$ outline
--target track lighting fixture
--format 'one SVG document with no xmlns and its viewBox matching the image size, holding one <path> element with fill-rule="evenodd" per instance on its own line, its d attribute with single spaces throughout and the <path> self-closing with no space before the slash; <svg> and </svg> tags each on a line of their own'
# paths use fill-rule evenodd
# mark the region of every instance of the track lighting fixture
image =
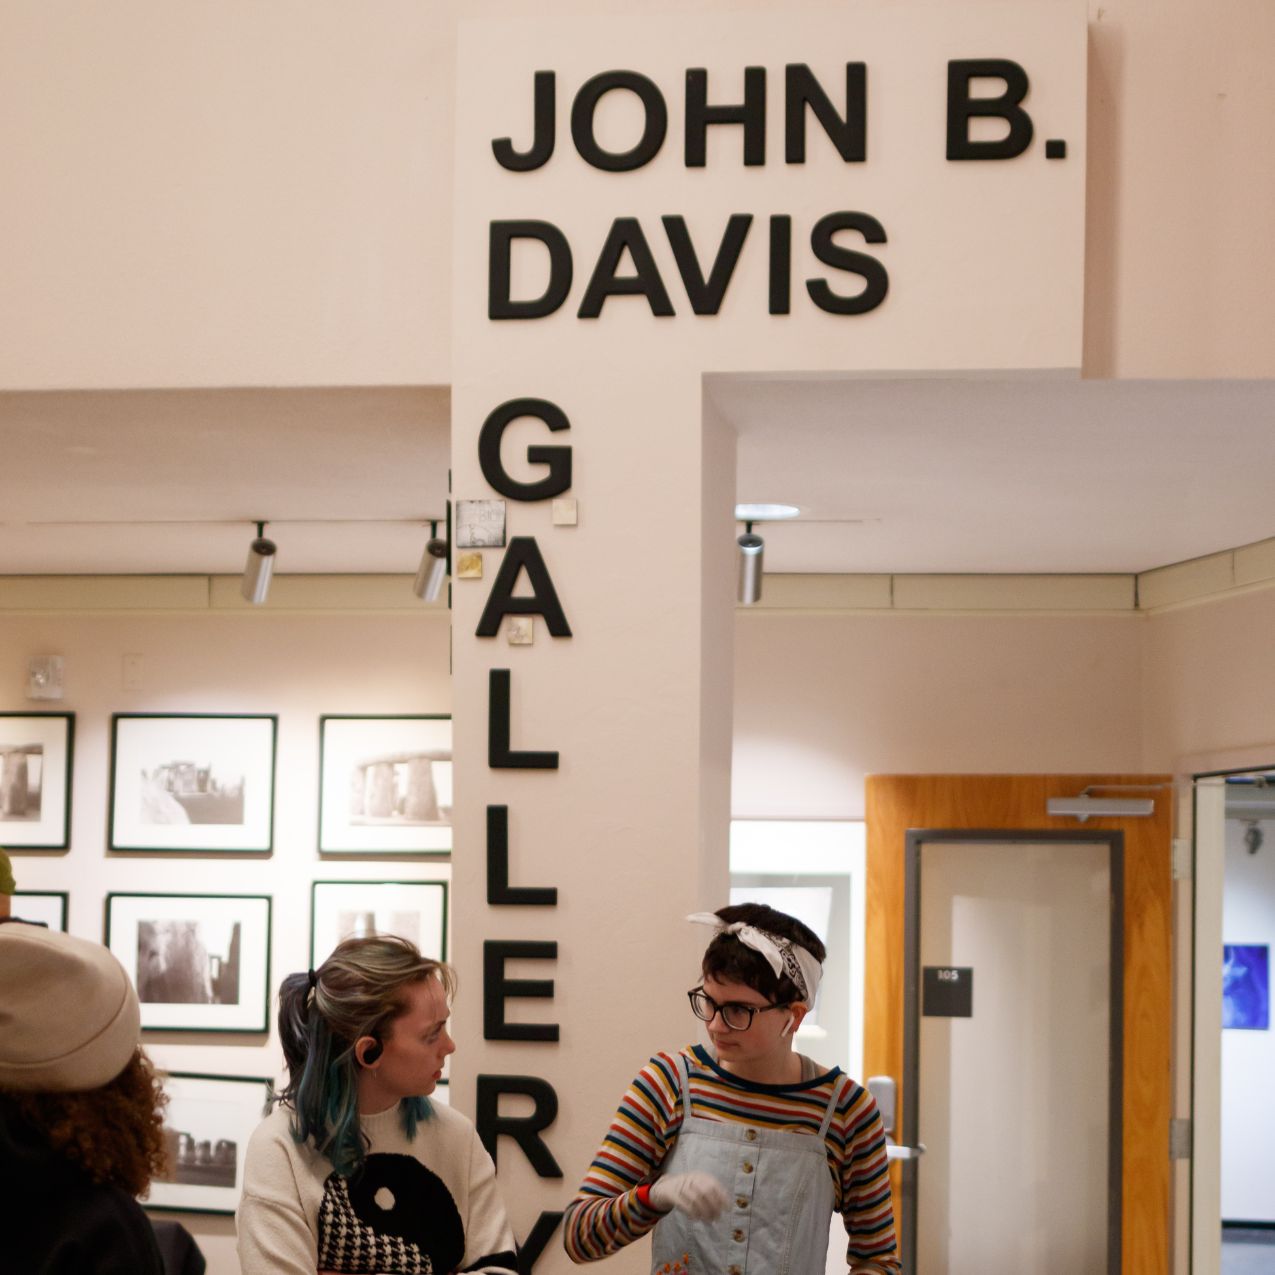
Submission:
<svg viewBox="0 0 1275 1275">
<path fill-rule="evenodd" d="M 246 601 L 254 605 L 265 603 L 269 589 L 277 546 L 274 542 L 264 537 L 265 522 L 256 523 L 257 535 L 250 545 L 241 585 L 241 592 Z"/>
<path fill-rule="evenodd" d="M 448 574 L 449 543 L 437 536 L 438 523 L 434 520 L 431 524 L 431 536 L 426 545 L 413 585 L 413 590 L 416 596 L 426 602 L 435 602 L 441 591 L 443 583 Z"/>
<path fill-rule="evenodd" d="M 753 533 L 753 523 L 749 520 L 744 534 L 738 537 L 739 565 L 737 598 L 741 605 L 755 605 L 761 599 L 763 570 L 764 542 L 761 536 Z"/>
</svg>

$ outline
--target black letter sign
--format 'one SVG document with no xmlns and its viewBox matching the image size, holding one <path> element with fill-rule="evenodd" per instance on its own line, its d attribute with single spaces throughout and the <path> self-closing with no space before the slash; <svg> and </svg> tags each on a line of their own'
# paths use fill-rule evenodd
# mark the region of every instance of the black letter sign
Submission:
<svg viewBox="0 0 1275 1275">
<path fill-rule="evenodd" d="M 483 1075 L 477 1076 L 476 1126 L 479 1137 L 494 1163 L 498 1163 L 498 1140 L 502 1135 L 513 1138 L 541 1178 L 562 1178 L 563 1174 L 547 1146 L 538 1135 L 556 1119 L 558 1104 L 556 1093 L 547 1081 L 536 1077 Z M 535 1105 L 532 1115 L 521 1117 L 500 1117 L 499 1112 L 499 1097 L 506 1093 L 530 1096 Z"/>
<path fill-rule="evenodd" d="M 537 71 L 534 76 L 534 119 L 532 148 L 522 153 L 515 151 L 510 138 L 492 140 L 492 149 L 497 162 L 506 169 L 519 172 L 531 171 L 543 165 L 553 154 L 555 143 L 555 73 L 551 71 Z"/>
<path fill-rule="evenodd" d="M 977 59 L 948 62 L 947 160 L 1008 159 L 1022 154 L 1030 144 L 1033 134 L 1032 121 L 1020 105 L 1028 93 L 1029 83 L 1025 70 L 1016 62 L 1000 59 Z M 1009 132 L 1002 140 L 974 141 L 969 138 L 969 120 L 973 117 L 998 117 L 1009 123 Z M 1006 90 L 999 97 L 975 98 L 969 97 L 970 83 L 974 78 L 993 78 L 1002 80 Z"/>
<path fill-rule="evenodd" d="M 567 239 L 560 229 L 548 222 L 530 220 L 492 221 L 489 232 L 489 318 L 494 320 L 536 318 L 551 314 L 563 303 L 570 289 L 573 271 L 571 251 Z M 550 270 L 549 281 L 541 297 L 533 300 L 512 300 L 511 295 L 511 245 L 515 239 L 537 239 L 549 250 Z"/>
<path fill-rule="evenodd" d="M 551 979 L 537 980 L 511 979 L 505 975 L 505 961 L 516 959 L 557 961 L 557 943 L 553 941 L 486 940 L 483 945 L 483 980 L 484 996 L 483 1015 L 485 1040 L 504 1040 L 557 1042 L 560 1036 L 557 1023 L 508 1023 L 505 1018 L 506 1000 L 516 998 L 553 999 L 555 985 Z"/>
<path fill-rule="evenodd" d="M 511 730 L 511 675 L 509 669 L 490 669 L 489 674 L 489 767 L 495 769 L 540 769 L 557 770 L 559 762 L 558 751 L 517 751 L 510 748 Z"/>
<path fill-rule="evenodd" d="M 507 401 L 491 411 L 480 432 L 478 446 L 479 461 L 484 478 L 498 492 L 509 499 L 527 502 L 555 497 L 570 489 L 572 478 L 572 453 L 570 447 L 534 445 L 527 449 L 528 462 L 548 465 L 549 474 L 536 483 L 523 483 L 512 478 L 505 469 L 501 460 L 500 447 L 504 431 L 513 420 L 526 416 L 541 419 L 552 433 L 571 428 L 564 412 L 554 404 L 542 399 L 526 397 Z"/>
<path fill-rule="evenodd" d="M 858 231 L 867 243 L 885 243 L 885 231 L 878 221 L 867 214 L 855 212 L 840 212 L 824 216 L 813 228 L 811 236 L 812 249 L 819 260 L 828 265 L 861 275 L 866 285 L 860 294 L 848 297 L 833 292 L 826 280 L 807 280 L 807 290 L 815 304 L 827 312 L 844 315 L 865 313 L 880 305 L 888 292 L 888 275 L 884 266 L 870 255 L 839 247 L 833 237 L 838 231 L 852 229 Z"/>
<path fill-rule="evenodd" d="M 538 614 L 543 616 L 550 634 L 555 637 L 568 637 L 572 635 L 551 579 L 534 537 L 512 537 L 476 630 L 476 637 L 493 637 L 497 635 L 500 621 L 507 614 Z M 533 592 L 531 596 L 513 596 L 519 574 L 525 568 Z"/>
<path fill-rule="evenodd" d="M 557 891 L 555 887 L 510 887 L 509 879 L 508 807 L 504 805 L 487 805 L 487 901 L 490 906 L 555 906 L 557 902 Z"/>
</svg>

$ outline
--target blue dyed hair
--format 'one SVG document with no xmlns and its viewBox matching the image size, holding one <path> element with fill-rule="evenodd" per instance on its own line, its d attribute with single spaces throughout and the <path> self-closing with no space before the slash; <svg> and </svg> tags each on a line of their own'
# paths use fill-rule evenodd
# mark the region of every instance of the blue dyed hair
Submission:
<svg viewBox="0 0 1275 1275">
<path fill-rule="evenodd" d="M 291 974 L 282 983 L 279 995 L 280 1034 L 290 1079 L 278 1099 L 292 1108 L 291 1132 L 298 1143 L 308 1142 L 329 1159 L 338 1175 L 348 1178 L 358 1170 L 366 1157 L 368 1142 L 359 1125 L 357 1040 L 368 1035 L 383 1042 L 394 1020 L 405 1011 L 405 989 L 428 978 L 438 977 L 450 1001 L 456 990 L 455 975 L 448 965 L 423 957 L 412 943 L 390 935 L 344 940 L 317 971 Z M 419 1121 L 430 1118 L 430 1104 L 424 1096 L 403 1099 L 399 1111 L 406 1137 L 413 1138 Z"/>
</svg>

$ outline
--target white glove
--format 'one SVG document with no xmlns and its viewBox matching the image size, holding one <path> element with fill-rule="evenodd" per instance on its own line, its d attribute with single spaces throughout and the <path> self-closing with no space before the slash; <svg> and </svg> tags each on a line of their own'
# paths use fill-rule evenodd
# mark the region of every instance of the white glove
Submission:
<svg viewBox="0 0 1275 1275">
<path fill-rule="evenodd" d="M 649 1193 L 651 1204 L 660 1211 L 680 1210 L 695 1220 L 708 1221 L 716 1218 L 727 1208 L 728 1196 L 720 1182 L 710 1174 L 697 1172 L 664 1176 L 652 1184 Z"/>
</svg>

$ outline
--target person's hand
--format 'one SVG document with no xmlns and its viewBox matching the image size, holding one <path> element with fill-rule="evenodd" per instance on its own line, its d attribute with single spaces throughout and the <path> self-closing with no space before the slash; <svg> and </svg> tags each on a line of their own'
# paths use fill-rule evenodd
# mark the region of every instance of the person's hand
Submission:
<svg viewBox="0 0 1275 1275">
<path fill-rule="evenodd" d="M 728 1202 L 727 1193 L 718 1180 L 709 1174 L 698 1172 L 664 1176 L 651 1185 L 649 1193 L 651 1204 L 661 1211 L 679 1210 L 696 1220 L 706 1221 L 716 1219 L 725 1209 Z"/>
</svg>

